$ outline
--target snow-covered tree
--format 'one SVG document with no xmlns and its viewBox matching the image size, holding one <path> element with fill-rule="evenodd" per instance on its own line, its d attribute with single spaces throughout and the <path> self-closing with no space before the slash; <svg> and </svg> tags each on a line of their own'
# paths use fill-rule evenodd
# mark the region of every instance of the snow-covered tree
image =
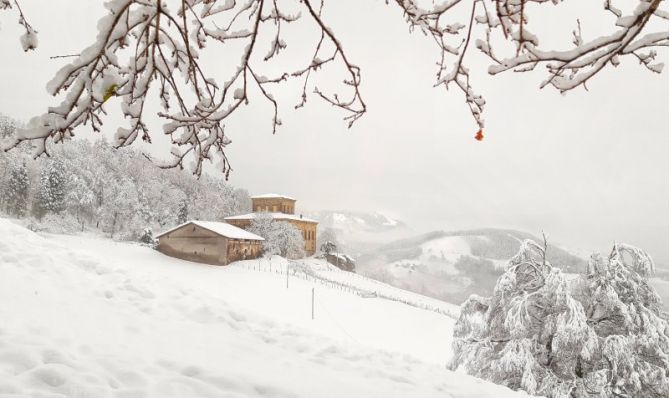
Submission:
<svg viewBox="0 0 669 398">
<path fill-rule="evenodd" d="M 152 229 L 147 227 L 142 232 L 139 236 L 138 240 L 140 242 L 150 246 L 154 246 L 156 243 Z"/>
<path fill-rule="evenodd" d="M 256 214 L 248 229 L 251 232 L 264 238 L 263 245 L 263 255 L 268 256 L 279 254 L 284 257 L 293 259 L 305 257 L 304 245 L 305 245 L 302 233 L 294 226 L 286 221 L 275 221 L 270 213 L 263 212 Z"/>
<path fill-rule="evenodd" d="M 178 210 L 177 213 L 177 224 L 182 224 L 187 222 L 188 220 L 189 213 L 188 206 L 188 201 L 184 198 L 179 204 Z"/>
<path fill-rule="evenodd" d="M 303 236 L 299 229 L 290 223 L 283 221 L 278 221 L 273 224 L 274 227 L 270 239 L 275 240 L 282 256 L 286 258 L 293 259 L 303 258 L 305 255 L 305 244 Z"/>
<path fill-rule="evenodd" d="M 546 261 L 546 246 L 525 240 L 516 256 L 511 259 L 507 270 L 498 280 L 492 297 L 471 296 L 462 306 L 461 315 L 454 330 L 454 354 L 450 367 L 516 389 L 551 398 L 669 397 L 669 324 L 662 318 L 660 299 L 645 279 L 654 271 L 654 265 L 649 255 L 636 247 L 616 243 L 607 259 L 598 254 L 592 256 L 586 274 L 571 278 Z"/>
<path fill-rule="evenodd" d="M 6 139 L 12 136 L 16 129 L 17 125 L 16 121 L 11 118 L 4 115 L 0 114 L 0 139 Z"/>
<path fill-rule="evenodd" d="M 88 183 L 85 179 L 77 175 L 73 174 L 68 177 L 65 192 L 66 190 L 65 199 L 66 209 L 77 221 L 83 231 L 86 221 L 91 219 L 95 211 L 94 207 L 95 203 L 95 195 Z"/>
<path fill-rule="evenodd" d="M 141 206 L 138 196 L 136 186 L 130 178 L 124 178 L 107 187 L 104 192 L 104 205 L 101 209 L 102 228 L 112 237 L 120 231 L 122 234 L 121 238 L 132 238 L 142 232 L 145 227 L 145 223 L 141 218 L 139 210 Z"/>
<path fill-rule="evenodd" d="M 328 255 L 336 251 L 337 247 L 334 243 L 328 240 L 325 240 L 320 246 L 320 251 L 326 255 Z"/>
<path fill-rule="evenodd" d="M 232 194 L 232 205 L 231 214 L 244 214 L 250 212 L 252 209 L 252 201 L 249 192 L 245 189 L 235 189 Z"/>
<path fill-rule="evenodd" d="M 25 216 L 28 208 L 29 189 L 29 181 L 27 167 L 25 161 L 21 160 L 20 162 L 8 166 L 9 171 L 9 175 L 2 188 L 2 201 L 8 214 L 19 218 Z"/>
<path fill-rule="evenodd" d="M 349 127 L 366 113 L 367 107 L 361 93 L 361 70 L 344 50 L 344 46 L 328 23 L 327 1 L 203 0 L 109 0 L 104 3 L 107 13 L 99 22 L 97 39 L 58 71 L 46 87 L 50 95 L 60 95 L 62 102 L 34 121 L 8 144 L 10 148 L 25 140 L 34 141 L 37 155 L 47 152 L 47 141 L 60 142 L 70 137 L 78 126 L 89 123 L 94 130 L 100 130 L 111 99 L 115 99 L 130 125 L 118 128 L 114 140 L 116 147 L 130 145 L 138 138 L 151 143 L 151 133 L 146 124 L 149 92 L 157 95 L 158 117 L 164 121 L 163 130 L 175 147 L 170 150 L 171 160 L 160 164 L 164 167 L 181 166 L 187 157 L 192 159 L 194 173 L 201 173 L 204 162 L 219 154 L 221 171 L 229 174 L 230 168 L 225 152 L 230 141 L 223 124 L 252 99 L 249 92 L 256 91 L 272 108 L 270 120 L 274 132 L 281 124 L 277 91 L 283 87 L 299 87 L 299 101 L 293 108 L 304 107 L 310 92 L 345 113 Z M 593 17 L 609 20 L 604 29 L 596 29 L 601 36 L 586 36 L 588 19 L 581 9 L 565 6 L 570 1 L 520 0 L 429 1 L 419 0 L 396 0 L 389 2 L 399 9 L 412 30 L 419 29 L 434 43 L 437 53 L 436 85 L 460 91 L 479 129 L 476 138 L 483 139 L 485 98 L 474 89 L 473 53 L 477 52 L 492 63 L 486 71 L 493 76 L 507 71 L 528 72 L 544 67 L 545 78 L 540 87 L 552 86 L 562 93 L 585 85 L 596 75 L 629 59 L 655 74 L 662 71 L 661 53 L 669 44 L 669 4 L 660 0 L 604 1 L 601 14 Z M 37 48 L 37 32 L 20 8 L 20 0 L 0 0 L 0 10 L 13 9 L 25 31 L 20 40 L 25 51 Z M 222 59 L 237 60 L 218 83 L 200 61 L 204 49 L 216 50 Z M 317 78 L 325 70 L 340 74 L 341 86 L 326 90 Z M 279 55 L 292 43 L 306 55 L 293 66 Z M 289 35 L 287 26 L 300 24 L 305 32 L 314 33 L 311 47 L 302 45 L 308 34 Z M 559 24 L 551 19 L 564 9 L 571 14 L 568 21 Z M 558 30 L 568 23 L 570 29 Z"/>
<path fill-rule="evenodd" d="M 61 161 L 56 158 L 46 160 L 44 168 L 41 171 L 35 197 L 35 201 L 33 204 L 33 212 L 37 218 L 41 218 L 48 213 L 59 213 L 65 209 L 66 183 L 66 179 L 64 167 Z"/>
<path fill-rule="evenodd" d="M 248 230 L 253 233 L 264 238 L 262 245 L 263 251 L 263 255 L 269 257 L 280 254 L 282 253 L 278 245 L 274 231 L 274 220 L 270 213 L 262 212 L 257 214 L 252 220 Z"/>
<path fill-rule="evenodd" d="M 342 249 L 336 233 L 334 229 L 330 227 L 325 227 L 318 233 L 317 240 L 317 244 L 321 251 L 328 254 L 338 248 Z M 327 243 L 334 246 L 329 252 L 326 252 L 323 245 Z"/>
</svg>

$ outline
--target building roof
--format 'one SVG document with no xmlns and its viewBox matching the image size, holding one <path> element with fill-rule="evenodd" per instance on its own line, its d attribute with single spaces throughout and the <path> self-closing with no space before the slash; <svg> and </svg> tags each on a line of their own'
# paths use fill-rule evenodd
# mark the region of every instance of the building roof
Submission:
<svg viewBox="0 0 669 398">
<path fill-rule="evenodd" d="M 251 196 L 251 199 L 271 199 L 269 198 L 286 199 L 294 201 L 296 201 L 297 200 L 293 198 L 285 195 L 271 193 L 267 194 L 263 194 L 259 195 Z"/>
<path fill-rule="evenodd" d="M 312 223 L 318 223 L 318 221 L 313 219 L 302 217 L 298 215 L 282 213 L 278 212 L 258 212 L 254 213 L 248 213 L 248 214 L 226 217 L 225 220 L 252 220 L 260 214 L 269 214 L 273 219 L 278 220 L 290 220 L 307 222 Z"/>
<path fill-rule="evenodd" d="M 175 227 L 158 235 L 157 238 L 158 238 L 183 227 L 190 224 L 195 225 L 227 238 L 243 240 L 254 240 L 263 241 L 264 238 L 240 228 L 230 224 L 222 222 L 192 220 Z"/>
</svg>

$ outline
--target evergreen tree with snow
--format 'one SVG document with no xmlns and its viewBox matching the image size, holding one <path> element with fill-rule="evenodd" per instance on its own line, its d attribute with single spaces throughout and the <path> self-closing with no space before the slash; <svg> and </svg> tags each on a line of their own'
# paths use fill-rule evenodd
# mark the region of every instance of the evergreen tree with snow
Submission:
<svg viewBox="0 0 669 398">
<path fill-rule="evenodd" d="M 592 255 L 586 274 L 570 278 L 546 261 L 546 243 L 542 246 L 526 240 L 517 255 L 511 259 L 507 270 L 498 280 L 491 298 L 472 296 L 462 306 L 461 314 L 454 330 L 454 355 L 450 364 L 451 369 L 461 369 L 472 375 L 533 394 L 554 398 L 669 397 L 669 326 L 662 316 L 660 299 L 645 279 L 654 272 L 654 263 L 648 254 L 630 245 L 616 244 L 607 259 L 599 255 Z"/>
<path fill-rule="evenodd" d="M 184 198 L 179 204 L 177 216 L 177 224 L 182 224 L 188 221 L 188 201 Z"/>
<path fill-rule="evenodd" d="M 22 161 L 17 164 L 14 164 L 10 170 L 9 177 L 5 184 L 2 195 L 5 208 L 8 214 L 18 218 L 25 216 L 27 210 L 29 194 L 29 180 L 27 168 L 25 161 Z"/>
<path fill-rule="evenodd" d="M 52 159 L 47 161 L 40 174 L 35 200 L 33 204 L 33 211 L 36 217 L 40 219 L 47 213 L 59 213 L 65 209 L 66 185 L 66 180 L 64 167 L 62 162 L 58 159 Z"/>
<path fill-rule="evenodd" d="M 17 125 L 16 121 L 6 116 L 0 114 L 0 139 L 10 138 L 14 133 L 16 129 Z"/>
</svg>

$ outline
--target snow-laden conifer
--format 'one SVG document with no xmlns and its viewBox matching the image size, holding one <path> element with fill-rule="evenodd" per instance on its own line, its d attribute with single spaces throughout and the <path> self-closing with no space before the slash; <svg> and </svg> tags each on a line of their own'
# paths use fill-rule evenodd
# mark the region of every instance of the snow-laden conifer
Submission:
<svg viewBox="0 0 669 398">
<path fill-rule="evenodd" d="M 585 275 L 568 275 L 546 261 L 546 246 L 528 240 L 523 243 L 517 255 L 510 260 L 506 271 L 498 280 L 491 298 L 472 296 L 464 304 L 454 332 L 454 356 L 449 366 L 509 387 L 552 398 L 621 397 L 669 397 L 669 326 L 662 316 L 660 299 L 645 279 L 655 270 L 651 257 L 641 249 L 626 244 L 615 244 L 609 256 L 605 258 L 598 254 L 592 256 Z"/>
<path fill-rule="evenodd" d="M 28 205 L 29 193 L 29 180 L 26 162 L 23 160 L 9 166 L 9 175 L 7 181 L 3 185 L 1 195 L 0 195 L 6 211 L 9 215 L 20 218 L 26 215 Z"/>
</svg>

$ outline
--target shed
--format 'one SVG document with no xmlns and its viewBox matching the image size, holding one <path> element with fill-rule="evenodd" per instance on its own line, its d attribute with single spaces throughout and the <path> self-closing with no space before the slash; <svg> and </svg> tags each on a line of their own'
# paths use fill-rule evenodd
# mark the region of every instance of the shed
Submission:
<svg viewBox="0 0 669 398">
<path fill-rule="evenodd" d="M 234 261 L 257 258 L 261 255 L 263 238 L 259 236 L 230 224 L 221 222 L 201 221 L 192 220 L 164 232 L 157 236 L 158 242 L 157 250 L 169 256 L 191 261 L 216 265 L 226 265 Z"/>
</svg>

